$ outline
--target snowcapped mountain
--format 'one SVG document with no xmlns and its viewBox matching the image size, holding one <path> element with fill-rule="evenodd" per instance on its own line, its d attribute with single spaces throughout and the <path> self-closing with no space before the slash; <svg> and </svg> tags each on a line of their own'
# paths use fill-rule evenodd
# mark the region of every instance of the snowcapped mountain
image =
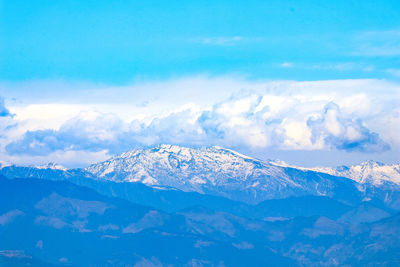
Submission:
<svg viewBox="0 0 400 267">
<path fill-rule="evenodd" d="M 201 148 L 190 148 L 173 145 L 160 145 L 154 148 L 133 150 L 122 154 L 100 163 L 91 165 L 84 170 L 96 177 L 112 181 L 139 182 L 158 188 L 173 188 L 185 191 L 191 191 L 222 196 L 245 202 L 259 202 L 267 199 L 282 198 L 290 196 L 313 195 L 329 196 L 335 193 L 339 188 L 357 192 L 356 184 L 351 180 L 313 172 L 281 167 L 246 156 L 231 150 L 219 147 Z"/>
<path fill-rule="evenodd" d="M 196 149 L 172 145 L 160 145 L 154 148 L 148 149 L 133 150 L 114 157 L 104 162 L 92 165 L 85 169 L 89 172 L 98 177 L 104 178 L 115 181 L 120 181 L 139 182 L 152 186 L 156 185 L 176 187 L 177 186 L 183 187 L 187 190 L 197 190 L 201 191 L 202 186 L 207 184 L 215 186 L 231 182 L 238 182 L 238 177 L 242 181 L 247 181 L 250 185 L 253 176 L 270 175 L 280 177 L 280 182 L 284 184 L 291 183 L 290 179 L 283 173 L 281 169 L 243 155 L 231 150 L 218 147 Z M 251 184 L 254 187 L 259 184 Z"/>
<path fill-rule="evenodd" d="M 68 169 L 53 163 L 43 166 L 29 167 L 5 166 L 0 169 L 0 174 L 9 177 L 28 177 L 55 180 L 75 180 L 82 184 L 91 181 L 111 181 L 115 182 L 140 183 L 158 189 L 180 190 L 187 192 L 195 192 L 228 198 L 232 200 L 254 204 L 270 199 L 277 199 L 310 195 L 331 197 L 347 203 L 362 199 L 369 199 L 378 198 L 385 202 L 400 208 L 400 201 L 398 195 L 400 191 L 400 178 L 399 165 L 385 165 L 370 161 L 355 166 L 334 168 L 304 168 L 289 165 L 283 162 L 267 162 L 252 158 L 231 150 L 216 146 L 208 148 L 191 148 L 174 145 L 161 145 L 151 148 L 133 150 L 113 157 L 103 162 L 94 164 L 84 169 Z"/>
<path fill-rule="evenodd" d="M 68 171 L 66 170 L 68 169 L 63 166 L 59 164 L 52 162 L 49 163 L 44 165 L 35 166 L 34 168 L 41 169 L 46 169 L 57 170 Z"/>
<path fill-rule="evenodd" d="M 315 171 L 327 173 L 332 175 L 346 177 L 351 179 L 359 183 L 364 184 L 369 184 L 377 186 L 390 182 L 395 184 L 400 185 L 400 164 L 385 165 L 385 164 L 369 160 L 357 165 L 353 165 L 349 167 L 345 166 L 341 166 L 336 168 L 311 168 Z"/>
<path fill-rule="evenodd" d="M 141 262 L 150 254 L 156 265 L 197 265 L 193 258 L 199 259 L 199 265 L 215 265 L 224 263 L 228 266 L 278 266 L 365 265 L 365 259 L 378 266 L 397 266 L 399 256 L 400 186 L 386 181 L 397 180 L 398 166 L 369 162 L 356 166 L 336 168 L 312 169 L 291 166 L 283 162 L 264 162 L 221 147 L 201 148 L 192 148 L 170 145 L 161 145 L 153 148 L 129 151 L 83 169 L 68 169 L 53 163 L 42 166 L 21 167 L 13 165 L 0 167 L 0 235 L 5 237 L 0 253 L 0 266 L 32 265 L 45 266 L 43 262 L 36 262 L 35 257 L 57 264 L 60 258 L 69 258 L 68 264 L 82 266 L 93 264 L 101 266 L 109 264 L 123 266 L 136 262 L 148 266 L 154 262 Z M 17 244 L 29 254 L 19 253 Z M 172 255 L 168 249 L 172 246 L 177 250 Z M 154 251 L 154 243 L 160 245 Z"/>
<path fill-rule="evenodd" d="M 79 176 L 86 177 L 90 176 L 90 174 L 81 169 L 68 169 L 61 165 L 54 163 L 48 163 L 48 164 L 36 166 L 21 166 L 13 165 L 1 166 L 0 170 L 0 174 L 6 177 L 19 178 L 35 178 L 51 180 L 63 180 L 71 178 L 69 177 Z"/>
</svg>

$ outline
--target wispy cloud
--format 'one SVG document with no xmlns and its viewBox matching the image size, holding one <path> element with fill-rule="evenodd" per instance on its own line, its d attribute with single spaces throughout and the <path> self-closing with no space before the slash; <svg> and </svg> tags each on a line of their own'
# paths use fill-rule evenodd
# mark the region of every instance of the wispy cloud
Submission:
<svg viewBox="0 0 400 267">
<path fill-rule="evenodd" d="M 396 77 L 400 77 L 400 69 L 387 69 L 386 71 L 390 74 Z"/>
<path fill-rule="evenodd" d="M 357 62 L 344 62 L 328 63 L 324 63 L 316 64 L 312 65 L 312 69 L 329 70 L 331 70 L 343 72 L 357 70 L 368 71 L 372 71 L 374 70 L 374 66 L 369 64 L 365 64 Z"/>
<path fill-rule="evenodd" d="M 400 56 L 400 29 L 393 29 L 395 30 L 379 31 L 370 31 L 361 33 L 355 36 L 353 40 L 354 51 L 351 53 L 356 55 L 371 56 Z"/>
<path fill-rule="evenodd" d="M 240 36 L 232 36 L 230 37 L 208 37 L 198 38 L 194 39 L 195 42 L 200 43 L 205 45 L 224 46 L 233 46 L 238 44 L 244 41 L 245 40 L 247 40 L 247 38 Z"/>
<path fill-rule="evenodd" d="M 294 66 L 295 65 L 291 62 L 284 62 L 279 65 L 279 66 L 283 68 L 290 68 Z"/>
<path fill-rule="evenodd" d="M 371 72 L 375 70 L 376 69 L 374 65 L 367 65 L 361 69 L 366 72 Z"/>
</svg>

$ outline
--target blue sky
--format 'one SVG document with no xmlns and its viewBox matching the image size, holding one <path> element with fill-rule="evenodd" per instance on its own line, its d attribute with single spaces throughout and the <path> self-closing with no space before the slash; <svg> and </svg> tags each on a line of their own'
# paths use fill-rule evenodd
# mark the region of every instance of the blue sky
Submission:
<svg viewBox="0 0 400 267">
<path fill-rule="evenodd" d="M 287 79 L 306 80 L 360 78 L 397 78 L 388 70 L 399 68 L 400 2 L 396 1 L 198 1 L 3 1 L 1 14 L 2 44 L 0 55 L 2 62 L 1 80 L 60 79 L 86 80 L 110 83 L 125 83 L 142 79 L 163 79 L 174 76 L 208 73 L 212 75 L 239 72 L 253 78 Z"/>
<path fill-rule="evenodd" d="M 43 162 L 53 159 L 71 166 L 77 165 L 75 152 L 89 163 L 126 149 L 163 142 L 170 142 L 188 145 L 223 145 L 263 158 L 279 157 L 303 165 L 354 163 L 368 158 L 396 163 L 400 140 L 396 139 L 399 119 L 400 49 L 400 1 L 71 1 L 14 1 L 2 0 L 0 6 L 0 95 L 6 103 L 0 104 L 1 152 L 3 160 L 22 164 Z M 79 121 L 86 135 L 80 136 L 72 125 Z M 267 101 L 267 97 L 282 100 L 280 109 Z M 97 116 L 110 118 L 109 125 L 105 126 L 96 121 Z M 169 129 L 177 123 L 183 126 L 177 133 Z M 244 140 L 253 136 L 254 143 Z M 231 112 L 235 107 L 243 112 Z M 326 126 L 329 122 L 337 128 Z M 247 126 L 248 132 L 241 132 Z"/>
</svg>

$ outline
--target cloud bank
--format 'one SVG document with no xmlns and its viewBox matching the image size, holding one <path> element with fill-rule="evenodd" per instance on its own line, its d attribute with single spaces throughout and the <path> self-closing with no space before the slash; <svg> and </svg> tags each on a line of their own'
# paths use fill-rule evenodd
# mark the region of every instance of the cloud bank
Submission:
<svg viewBox="0 0 400 267">
<path fill-rule="evenodd" d="M 278 150 L 338 150 L 350 152 L 377 153 L 388 151 L 392 147 L 376 130 L 372 130 L 365 121 L 371 124 L 381 116 L 393 117 L 389 110 L 393 105 L 393 95 L 390 102 L 386 96 L 378 100 L 374 95 L 357 90 L 353 92 L 343 89 L 323 91 L 324 85 L 322 81 L 318 84 L 311 83 L 271 83 L 263 90 L 242 90 L 232 94 L 229 98 L 210 105 L 188 104 L 154 115 L 146 120 L 140 119 L 124 120 L 118 115 L 93 109 L 81 112 L 74 117 L 66 121 L 57 129 L 28 130 L 19 137 L 5 145 L 5 152 L 14 156 L 46 156 L 56 152 L 86 151 L 96 153 L 107 151 L 111 154 L 123 152 L 134 148 L 166 143 L 194 146 L 203 146 L 218 145 L 241 150 L 245 148 L 257 150 L 271 148 Z"/>
</svg>

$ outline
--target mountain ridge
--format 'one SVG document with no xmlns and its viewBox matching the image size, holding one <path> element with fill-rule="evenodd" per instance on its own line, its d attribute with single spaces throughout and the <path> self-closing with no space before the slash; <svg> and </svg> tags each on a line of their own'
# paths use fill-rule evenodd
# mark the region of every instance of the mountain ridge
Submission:
<svg viewBox="0 0 400 267">
<path fill-rule="evenodd" d="M 294 171 L 243 155 L 235 151 L 219 147 L 199 148 L 189 148 L 172 145 L 160 145 L 154 148 L 134 150 L 115 156 L 105 161 L 90 166 L 83 169 L 95 177 L 112 181 L 123 182 L 140 182 L 149 186 L 153 186 L 178 189 L 184 191 L 190 191 L 208 194 L 218 195 L 245 202 L 257 203 L 267 199 L 283 198 L 291 196 L 314 195 L 329 196 L 341 186 L 346 187 L 348 191 L 357 191 L 355 182 L 351 180 L 342 178 L 335 178 L 325 174 L 317 173 L 310 174 L 301 170 Z"/>
<path fill-rule="evenodd" d="M 285 161 L 277 160 L 263 160 L 248 156 L 233 150 L 219 146 L 204 147 L 198 148 L 193 148 L 177 145 L 165 144 L 161 144 L 154 147 L 129 150 L 120 154 L 114 155 L 103 161 L 95 163 L 83 168 L 67 168 L 55 162 L 50 162 L 46 164 L 38 165 L 21 166 L 9 163 L 1 162 L 0 169 L 11 167 L 38 169 L 49 169 L 75 172 L 78 170 L 84 170 L 90 173 L 96 173 L 95 169 L 99 164 L 123 158 L 127 159 L 146 151 L 163 151 L 171 154 L 184 155 L 189 156 L 191 151 L 219 151 L 236 156 L 245 160 L 253 161 L 263 165 L 271 165 L 281 167 L 286 167 L 293 168 L 305 171 L 313 171 L 348 178 L 362 184 L 366 183 L 378 186 L 385 182 L 389 182 L 400 185 L 400 163 L 388 164 L 383 163 L 372 160 L 363 161 L 358 164 L 348 165 L 342 165 L 334 167 L 304 167 L 286 163 Z M 141 181 L 145 184 L 152 185 L 153 180 L 151 176 L 149 180 Z M 106 170 L 98 177 L 105 177 L 111 170 Z M 130 181 L 140 181 L 134 178 Z M 201 180 L 196 180 L 201 183 Z"/>
<path fill-rule="evenodd" d="M 132 150 L 112 157 L 102 162 L 93 164 L 86 168 L 78 169 L 67 169 L 55 163 L 36 167 L 19 167 L 14 165 L 1 167 L 0 173 L 8 177 L 28 177 L 48 179 L 52 180 L 73 179 L 83 181 L 88 179 L 110 181 L 120 183 L 140 183 L 158 190 L 179 190 L 185 192 L 194 192 L 223 197 L 250 204 L 256 204 L 269 199 L 278 199 L 290 197 L 299 197 L 309 195 L 330 197 L 345 203 L 350 203 L 377 198 L 395 205 L 395 209 L 400 208 L 400 201 L 397 201 L 397 193 L 400 189 L 398 184 L 386 180 L 382 183 L 364 182 L 359 181 L 354 177 L 347 177 L 342 172 L 351 168 L 349 167 L 336 168 L 336 173 L 330 169 L 314 168 L 305 168 L 289 165 L 283 162 L 264 161 L 249 157 L 232 150 L 216 146 L 205 148 L 190 148 L 181 146 L 165 144 L 150 148 Z M 363 165 L 368 166 L 375 166 L 380 169 L 387 166 L 370 161 Z M 384 192 L 389 192 L 389 196 Z"/>
</svg>

